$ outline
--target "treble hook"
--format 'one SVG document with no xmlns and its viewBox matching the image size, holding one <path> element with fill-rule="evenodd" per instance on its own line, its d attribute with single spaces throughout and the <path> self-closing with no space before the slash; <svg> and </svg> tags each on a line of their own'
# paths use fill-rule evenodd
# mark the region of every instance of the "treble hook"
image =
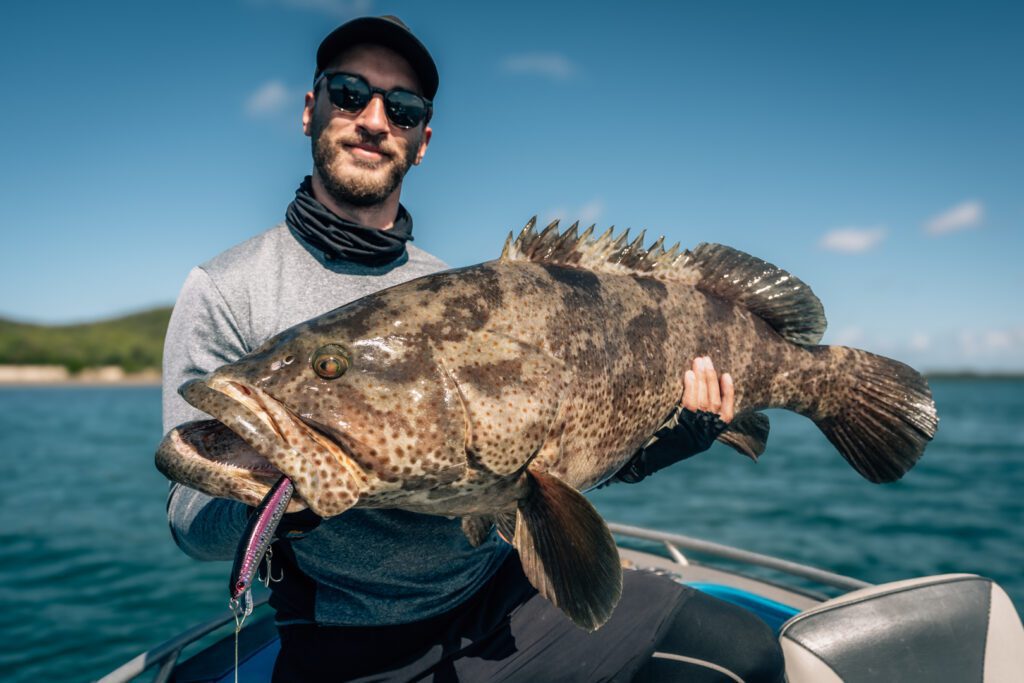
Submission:
<svg viewBox="0 0 1024 683">
<path fill-rule="evenodd" d="M 272 573 L 272 566 L 271 562 L 273 553 L 271 547 L 268 548 L 264 556 L 264 560 L 266 565 L 266 570 L 265 575 L 258 577 L 265 587 L 269 588 L 270 583 L 277 583 L 283 580 L 284 573 L 282 568 L 278 576 L 274 577 Z"/>
</svg>

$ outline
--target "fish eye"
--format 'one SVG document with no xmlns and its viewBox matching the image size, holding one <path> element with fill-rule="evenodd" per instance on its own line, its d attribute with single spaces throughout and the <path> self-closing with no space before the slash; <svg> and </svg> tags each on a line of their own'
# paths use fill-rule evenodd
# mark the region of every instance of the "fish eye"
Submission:
<svg viewBox="0 0 1024 683">
<path fill-rule="evenodd" d="M 283 364 L 285 365 L 289 365 L 294 362 L 295 358 L 295 356 L 290 354 L 283 359 Z"/>
<path fill-rule="evenodd" d="M 312 360 L 312 368 L 319 377 L 329 380 L 336 379 L 345 373 L 351 365 L 349 354 L 340 346 L 336 344 L 328 344 L 318 349 L 314 354 Z"/>
</svg>

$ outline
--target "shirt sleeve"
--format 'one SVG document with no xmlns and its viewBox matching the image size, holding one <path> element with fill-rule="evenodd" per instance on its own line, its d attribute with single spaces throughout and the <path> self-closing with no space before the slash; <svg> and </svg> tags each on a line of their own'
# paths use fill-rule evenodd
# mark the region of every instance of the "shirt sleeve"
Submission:
<svg viewBox="0 0 1024 683">
<path fill-rule="evenodd" d="M 233 313 L 207 272 L 200 268 L 194 268 L 185 281 L 171 316 L 164 344 L 162 402 L 164 432 L 186 421 L 210 418 L 206 414 L 191 406 L 178 395 L 177 388 L 186 381 L 203 376 L 219 366 L 238 359 L 249 350 Z M 232 558 L 245 527 L 249 508 L 241 502 L 213 497 L 172 481 L 167 502 L 168 519 L 173 539 L 186 554 L 199 560 L 226 560 Z"/>
</svg>

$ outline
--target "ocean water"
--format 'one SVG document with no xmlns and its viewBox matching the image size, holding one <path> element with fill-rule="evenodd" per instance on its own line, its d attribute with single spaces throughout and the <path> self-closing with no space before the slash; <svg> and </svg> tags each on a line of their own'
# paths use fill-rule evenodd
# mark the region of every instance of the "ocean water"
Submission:
<svg viewBox="0 0 1024 683">
<path fill-rule="evenodd" d="M 0 657 L 0 681 L 90 681 L 193 624 L 226 613 L 227 562 L 199 563 L 184 556 L 171 541 L 165 521 L 165 481 L 152 465 L 152 454 L 160 438 L 160 401 L 158 388 L 0 388 Z M 860 479 L 807 419 L 776 411 L 770 413 L 773 425 L 768 451 L 757 465 L 721 445 L 635 486 L 615 485 L 591 495 L 607 519 L 691 535 L 807 563 L 876 583 L 943 572 L 971 571 L 997 579 L 1024 612 L 1024 381 L 933 381 L 941 422 L 938 435 L 915 470 L 895 485 L 875 486 Z"/>
</svg>

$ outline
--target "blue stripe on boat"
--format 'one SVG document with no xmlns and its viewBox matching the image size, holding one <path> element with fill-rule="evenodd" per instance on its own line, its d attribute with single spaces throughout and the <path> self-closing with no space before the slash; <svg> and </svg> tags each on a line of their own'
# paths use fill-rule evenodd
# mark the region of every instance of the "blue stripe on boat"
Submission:
<svg viewBox="0 0 1024 683">
<path fill-rule="evenodd" d="M 777 635 L 782 624 L 801 610 L 792 607 L 744 590 L 720 584 L 697 582 L 687 584 L 694 588 L 717 598 L 744 608 L 754 613 L 769 625 Z"/>
</svg>

